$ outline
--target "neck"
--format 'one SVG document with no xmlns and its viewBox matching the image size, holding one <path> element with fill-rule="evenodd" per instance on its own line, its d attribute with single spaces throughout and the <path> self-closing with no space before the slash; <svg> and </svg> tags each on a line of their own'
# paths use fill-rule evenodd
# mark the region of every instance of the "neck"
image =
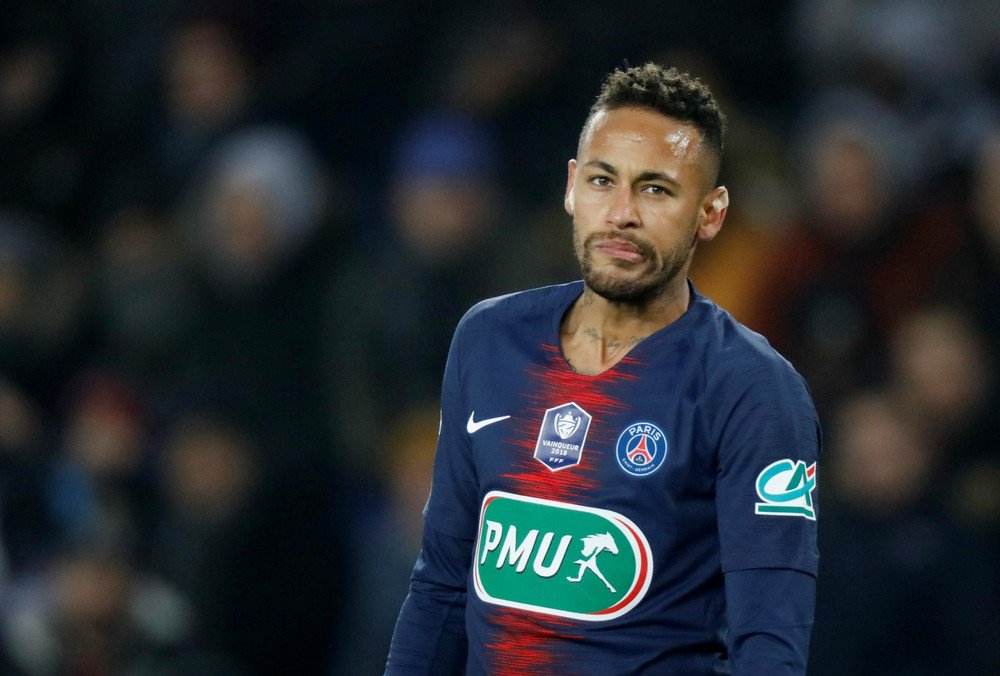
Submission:
<svg viewBox="0 0 1000 676">
<path fill-rule="evenodd" d="M 573 322 L 599 328 L 604 335 L 621 338 L 625 333 L 651 333 L 672 323 L 685 313 L 690 301 L 690 293 L 686 278 L 681 278 L 671 285 L 661 294 L 645 302 L 637 303 L 615 302 L 601 296 L 586 286 L 582 295 L 574 304 L 567 318 L 567 325 Z"/>
<path fill-rule="evenodd" d="M 616 363 L 643 339 L 680 318 L 686 311 L 690 302 L 690 292 L 684 275 L 678 283 L 673 284 L 659 296 L 641 304 L 626 303 L 610 301 L 587 287 L 568 312 L 562 326 L 561 337 L 564 352 L 574 369 L 581 373 L 594 374 L 602 372 Z"/>
</svg>

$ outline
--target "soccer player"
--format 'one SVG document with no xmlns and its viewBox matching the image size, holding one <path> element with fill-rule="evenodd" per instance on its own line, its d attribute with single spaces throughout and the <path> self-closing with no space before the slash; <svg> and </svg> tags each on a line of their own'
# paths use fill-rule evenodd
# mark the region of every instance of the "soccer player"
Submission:
<svg viewBox="0 0 1000 676">
<path fill-rule="evenodd" d="M 583 127 L 575 159 L 570 161 L 564 206 L 573 219 L 573 243 L 584 280 L 483 301 L 468 312 L 456 330 L 444 375 L 441 427 L 421 551 L 390 649 L 387 673 L 727 674 L 772 676 L 804 673 L 813 615 L 817 563 L 815 486 L 821 430 L 804 381 L 770 346 L 694 289 L 686 277 L 697 243 L 717 236 L 728 208 L 727 189 L 716 185 L 723 147 L 724 118 L 708 88 L 686 74 L 648 64 L 610 74 Z"/>
</svg>

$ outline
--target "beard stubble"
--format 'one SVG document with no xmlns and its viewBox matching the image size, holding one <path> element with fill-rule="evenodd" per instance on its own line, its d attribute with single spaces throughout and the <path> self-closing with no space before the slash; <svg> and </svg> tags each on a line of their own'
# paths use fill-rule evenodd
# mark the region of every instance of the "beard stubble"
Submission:
<svg viewBox="0 0 1000 676">
<path fill-rule="evenodd" d="M 610 302 L 632 305 L 644 305 L 663 294 L 684 268 L 696 243 L 696 238 L 689 244 L 684 241 L 662 254 L 651 245 L 627 232 L 609 231 L 591 233 L 582 243 L 574 226 L 573 240 L 575 253 L 581 268 L 582 275 L 587 287 Z M 623 269 L 637 265 L 645 265 L 648 269 L 636 276 L 618 276 L 594 269 L 593 254 L 594 245 L 605 240 L 615 240 L 628 242 L 635 246 L 644 258 L 637 264 L 615 266 Z"/>
</svg>

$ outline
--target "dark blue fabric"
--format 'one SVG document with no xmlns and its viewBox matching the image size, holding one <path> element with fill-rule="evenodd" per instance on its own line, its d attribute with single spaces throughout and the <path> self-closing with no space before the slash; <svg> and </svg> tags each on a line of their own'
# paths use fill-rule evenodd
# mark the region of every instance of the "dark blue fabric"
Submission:
<svg viewBox="0 0 1000 676">
<path fill-rule="evenodd" d="M 756 569 L 731 572 L 725 575 L 728 635 L 733 676 L 755 676 L 761 674 L 772 676 L 792 676 L 806 673 L 808 646 L 814 618 L 816 580 L 812 575 L 788 569 Z"/>
<path fill-rule="evenodd" d="M 425 528 L 422 551 L 416 563 L 411 580 L 410 592 L 401 610 L 390 648 L 386 674 L 461 674 L 466 663 L 467 645 L 465 626 L 466 587 L 472 542 L 447 536 L 431 528 Z"/>
<path fill-rule="evenodd" d="M 809 635 L 808 623 L 759 627 L 742 614 L 746 585 L 740 582 L 732 600 L 727 580 L 756 579 L 763 568 L 781 572 L 792 580 L 812 579 L 818 568 L 815 501 L 800 514 L 780 514 L 789 503 L 763 498 L 758 481 L 765 469 L 787 461 L 814 479 L 821 441 L 818 421 L 805 382 L 767 343 L 693 289 L 689 309 L 679 319 L 643 340 L 606 374 L 593 377 L 575 375 L 560 352 L 561 318 L 584 289 L 579 281 L 484 301 L 468 312 L 456 331 L 446 368 L 442 393 L 442 422 L 431 493 L 425 512 L 429 534 L 397 632 L 393 660 L 404 660 L 401 650 L 432 656 L 439 650 L 443 624 L 465 590 L 469 673 L 548 668 L 559 673 L 729 673 L 731 649 L 744 673 L 796 673 L 755 671 L 763 654 L 775 664 L 803 662 Z M 497 493 L 616 513 L 631 522 L 648 542 L 651 561 L 649 588 L 622 614 L 582 618 L 500 604 L 467 575 L 480 538 L 479 524 L 486 496 Z M 547 410 L 562 409 L 571 402 L 592 418 L 578 465 L 553 470 L 532 456 Z M 618 441 L 640 420 L 655 425 L 666 439 L 656 471 L 644 476 L 631 472 L 618 461 Z M 788 600 L 759 583 L 754 588 L 765 618 L 773 605 L 812 609 L 813 588 L 794 584 L 778 589 L 796 597 Z M 770 496 L 792 488 L 790 472 L 765 489 Z M 504 418 L 481 429 L 467 426 L 473 420 Z M 569 563 L 582 556 L 576 535 Z M 740 615 L 726 610 L 735 601 Z"/>
</svg>

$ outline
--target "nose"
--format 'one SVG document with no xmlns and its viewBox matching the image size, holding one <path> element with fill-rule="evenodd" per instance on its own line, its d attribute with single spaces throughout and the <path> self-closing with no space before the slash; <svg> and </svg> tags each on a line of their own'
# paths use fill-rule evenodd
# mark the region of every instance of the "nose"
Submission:
<svg viewBox="0 0 1000 676">
<path fill-rule="evenodd" d="M 616 228 L 632 228 L 639 227 L 641 220 L 638 212 L 635 198 L 629 186 L 621 186 L 616 190 L 607 215 L 607 224 Z"/>
</svg>

